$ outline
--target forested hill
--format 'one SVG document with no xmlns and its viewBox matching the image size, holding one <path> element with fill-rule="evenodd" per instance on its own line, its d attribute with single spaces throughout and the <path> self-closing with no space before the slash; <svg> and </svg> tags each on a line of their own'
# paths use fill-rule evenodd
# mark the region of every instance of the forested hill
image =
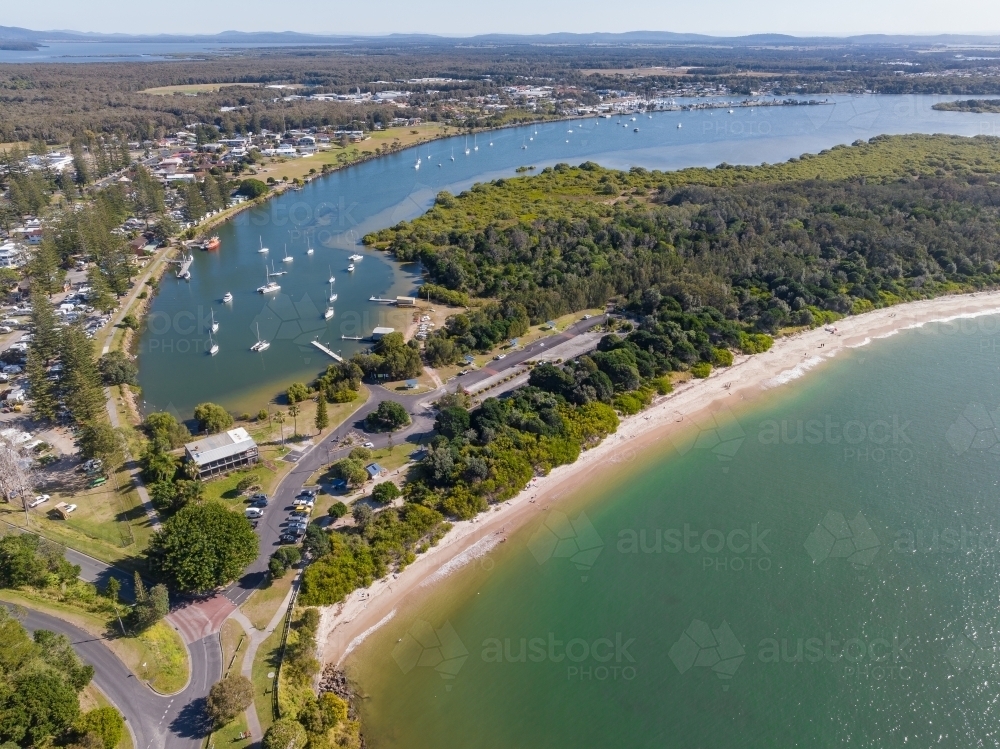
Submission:
<svg viewBox="0 0 1000 749">
<path fill-rule="evenodd" d="M 390 250 L 401 260 L 421 259 L 440 298 L 485 297 L 523 305 L 534 322 L 620 298 L 637 311 L 655 312 L 669 296 L 683 313 L 711 307 L 744 330 L 769 332 L 908 300 L 1000 285 L 1000 138 L 906 135 L 880 137 L 771 165 L 688 169 L 675 172 L 606 170 L 593 163 L 542 169 L 541 174 L 477 185 L 458 196 L 441 193 L 430 211 L 418 219 L 366 236 L 365 242 Z"/>
</svg>

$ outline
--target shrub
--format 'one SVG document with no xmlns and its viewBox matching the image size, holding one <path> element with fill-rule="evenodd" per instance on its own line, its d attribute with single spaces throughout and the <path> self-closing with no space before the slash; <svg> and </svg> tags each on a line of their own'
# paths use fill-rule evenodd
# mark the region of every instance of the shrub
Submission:
<svg viewBox="0 0 1000 749">
<path fill-rule="evenodd" d="M 365 420 L 366 428 L 372 431 L 393 431 L 410 424 L 410 416 L 403 406 L 393 401 L 381 401 L 376 410 L 368 414 Z"/>
<path fill-rule="evenodd" d="M 402 495 L 397 485 L 389 480 L 375 485 L 372 491 L 372 499 L 380 504 L 387 504 Z"/>
<path fill-rule="evenodd" d="M 703 379 L 708 377 L 710 375 L 712 367 L 708 362 L 698 362 L 691 366 L 690 371 L 695 378 Z"/>
<path fill-rule="evenodd" d="M 659 395 L 666 395 L 673 391 L 673 384 L 669 377 L 664 376 L 652 380 L 650 384 L 654 387 Z"/>
<path fill-rule="evenodd" d="M 296 720 L 289 718 L 283 718 L 274 722 L 266 732 L 263 738 L 263 749 L 303 749 L 306 743 L 307 737 L 304 727 Z"/>
<path fill-rule="evenodd" d="M 248 473 L 237 482 L 236 489 L 239 493 L 243 493 L 258 485 L 259 477 L 254 473 Z"/>
<path fill-rule="evenodd" d="M 206 704 L 206 711 L 217 727 L 223 726 L 230 722 L 240 713 L 248 707 L 253 701 L 254 691 L 252 681 L 241 675 L 230 675 L 212 686 Z"/>
<path fill-rule="evenodd" d="M 229 429 L 233 424 L 233 417 L 223 407 L 213 403 L 206 402 L 197 405 L 194 410 L 194 417 L 198 422 L 201 430 L 211 433 L 217 433 Z"/>
<path fill-rule="evenodd" d="M 732 352 L 726 348 L 714 348 L 712 354 L 712 364 L 717 367 L 728 367 L 732 365 L 734 360 Z"/>
<path fill-rule="evenodd" d="M 335 519 L 338 519 L 345 516 L 348 512 L 348 507 L 344 502 L 339 501 L 332 504 L 328 510 L 328 515 Z"/>
</svg>

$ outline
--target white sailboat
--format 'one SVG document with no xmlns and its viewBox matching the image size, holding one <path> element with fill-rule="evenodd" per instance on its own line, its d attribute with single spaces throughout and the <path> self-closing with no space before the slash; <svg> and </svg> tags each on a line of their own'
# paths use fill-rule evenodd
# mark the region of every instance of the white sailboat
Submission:
<svg viewBox="0 0 1000 749">
<path fill-rule="evenodd" d="M 330 292 L 328 301 L 332 303 L 336 301 L 338 297 L 338 295 L 337 294 L 333 292 L 333 284 L 331 281 L 330 286 Z"/>
<path fill-rule="evenodd" d="M 288 263 L 293 262 L 294 258 L 293 257 L 288 255 L 287 252 L 287 244 L 285 244 L 284 249 L 284 255 L 283 262 Z"/>
<path fill-rule="evenodd" d="M 216 333 L 219 328 L 219 323 L 214 320 L 214 309 L 211 313 L 211 320 L 210 329 L 211 333 Z"/>
<path fill-rule="evenodd" d="M 414 165 L 414 170 L 419 170 L 421 164 L 421 160 L 419 156 Z"/>
<path fill-rule="evenodd" d="M 354 261 L 358 261 L 362 260 L 364 256 L 356 253 L 349 256 L 349 260 Z"/>
<path fill-rule="evenodd" d="M 307 249 L 306 254 L 308 255 L 312 255 L 314 254 L 314 250 L 312 247 L 307 237 Z"/>
<path fill-rule="evenodd" d="M 455 160 L 454 153 L 454 149 L 452 145 L 452 148 L 450 160 L 453 161 Z"/>
<path fill-rule="evenodd" d="M 265 284 L 257 288 L 257 292 L 263 294 L 271 293 L 279 291 L 281 287 L 274 281 L 267 280 L 268 275 L 266 265 L 265 267 L 265 273 L 266 279 Z"/>
<path fill-rule="evenodd" d="M 354 272 L 355 269 L 355 265 L 352 263 L 347 266 L 347 271 L 350 272 Z"/>
<path fill-rule="evenodd" d="M 333 274 L 332 273 L 332 267 L 328 265 L 328 269 L 330 272 L 330 276 L 328 281 L 331 285 L 335 282 L 335 278 Z"/>
<path fill-rule="evenodd" d="M 251 346 L 251 351 L 257 352 L 261 352 L 267 350 L 271 344 L 269 342 L 260 338 L 259 328 L 259 324 L 258 322 L 256 327 L 257 331 L 257 342 Z"/>
<path fill-rule="evenodd" d="M 335 314 L 334 310 L 332 306 L 328 306 L 323 316 L 324 319 L 327 320 L 331 319 Z"/>
<path fill-rule="evenodd" d="M 466 137 L 466 141 L 465 154 L 468 155 L 470 154 L 470 150 L 467 144 L 467 135 Z"/>
<path fill-rule="evenodd" d="M 211 356 L 213 356 L 218 353 L 219 347 L 212 338 L 211 330 L 209 335 L 210 343 L 207 353 Z"/>
<path fill-rule="evenodd" d="M 268 275 L 271 277 L 276 277 L 285 275 L 288 271 L 274 271 L 273 261 L 272 259 L 272 265 L 271 270 Z"/>
<path fill-rule="evenodd" d="M 477 138 L 477 137 L 474 133 L 474 149 L 472 150 L 478 151 Z"/>
<path fill-rule="evenodd" d="M 262 241 L 262 237 L 259 237 L 260 247 L 260 248 L 257 253 L 268 253 L 269 249 L 268 248 L 263 246 Z"/>
<path fill-rule="evenodd" d="M 681 129 L 682 127 L 682 123 L 678 123 L 677 125 L 677 129 Z"/>
<path fill-rule="evenodd" d="M 222 299 L 223 303 L 231 303 L 233 300 L 233 296 L 231 292 L 226 292 L 223 297 Z"/>
</svg>

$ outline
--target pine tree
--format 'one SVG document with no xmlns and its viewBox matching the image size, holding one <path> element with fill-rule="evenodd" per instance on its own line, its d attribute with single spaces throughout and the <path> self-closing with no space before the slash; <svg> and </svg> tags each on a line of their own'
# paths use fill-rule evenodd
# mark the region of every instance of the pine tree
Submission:
<svg viewBox="0 0 1000 749">
<path fill-rule="evenodd" d="M 27 268 L 34 290 L 50 295 L 62 290 L 65 276 L 65 271 L 59 266 L 60 258 L 55 243 L 51 237 L 47 236 L 36 250 Z"/>
<path fill-rule="evenodd" d="M 95 362 L 92 344 L 79 324 L 73 324 L 63 330 L 63 382 L 65 400 L 73 415 L 74 420 L 79 424 L 95 425 L 104 418 L 105 401 L 100 374 Z"/>
<path fill-rule="evenodd" d="M 200 219 L 207 213 L 207 209 L 199 187 L 196 183 L 191 183 L 187 186 L 186 195 L 186 204 L 188 217 L 192 221 L 196 221 Z"/>
<path fill-rule="evenodd" d="M 53 390 L 53 383 L 48 380 L 48 374 L 45 363 L 41 360 L 39 356 L 29 349 L 26 367 L 26 374 L 30 385 L 34 416 L 47 421 L 53 421 L 57 415 L 58 405 L 58 400 Z"/>
<path fill-rule="evenodd" d="M 327 409 L 327 403 L 324 391 L 321 389 L 319 392 L 315 417 L 315 425 L 318 433 L 321 433 L 329 424 L 329 419 Z"/>
</svg>

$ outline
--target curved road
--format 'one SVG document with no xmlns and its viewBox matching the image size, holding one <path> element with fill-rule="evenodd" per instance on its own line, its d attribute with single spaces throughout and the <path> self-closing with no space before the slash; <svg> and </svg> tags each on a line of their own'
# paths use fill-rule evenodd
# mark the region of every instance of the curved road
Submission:
<svg viewBox="0 0 1000 749">
<path fill-rule="evenodd" d="M 102 639 L 60 619 L 34 610 L 18 607 L 21 613 L 18 618 L 28 631 L 43 629 L 66 635 L 81 658 L 95 668 L 93 682 L 122 713 L 133 736 L 136 749 L 150 749 L 168 746 L 180 749 L 198 749 L 211 728 L 205 719 L 204 702 L 211 686 L 222 677 L 222 658 L 218 635 L 211 635 L 189 646 L 191 669 L 190 681 L 182 692 L 173 696 L 164 696 L 156 693 L 132 674 L 128 668 L 104 643 Z"/>
</svg>

